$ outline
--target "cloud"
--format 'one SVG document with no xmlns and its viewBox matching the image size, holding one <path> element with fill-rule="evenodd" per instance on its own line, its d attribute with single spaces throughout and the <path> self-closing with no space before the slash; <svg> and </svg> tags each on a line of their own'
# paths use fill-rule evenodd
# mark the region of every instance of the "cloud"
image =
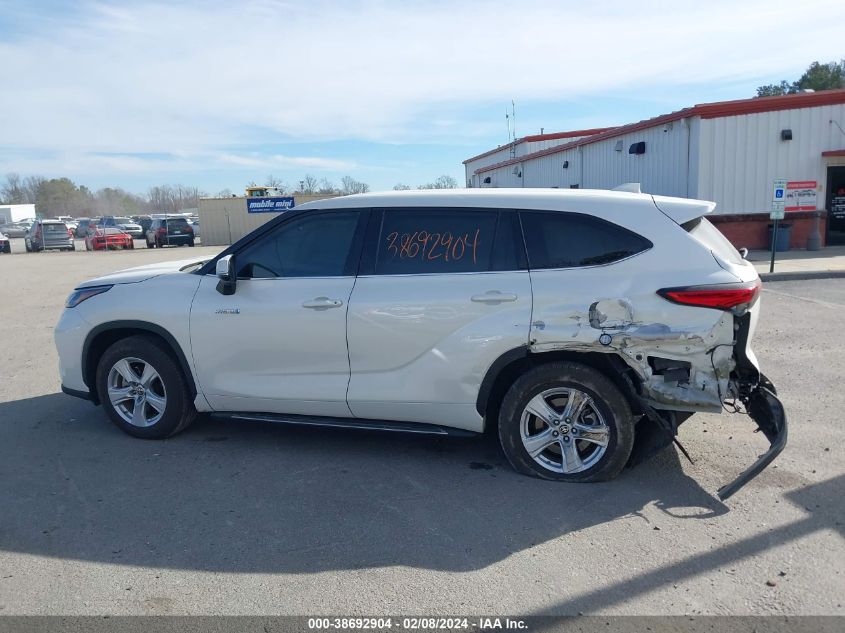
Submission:
<svg viewBox="0 0 845 633">
<path fill-rule="evenodd" d="M 93 156 L 94 152 L 167 152 L 175 169 L 187 168 L 220 153 L 214 162 L 312 168 L 351 169 L 354 163 L 329 157 L 258 156 L 225 148 L 345 139 L 395 143 L 442 142 L 464 143 L 501 133 L 502 121 L 478 121 L 478 109 L 496 103 L 567 100 L 625 95 L 664 99 L 685 85 L 767 80 L 795 76 L 812 60 L 838 59 L 845 8 L 841 1 L 807 0 L 797 10 L 793 1 L 765 0 L 670 3 L 652 1 L 596 3 L 504 0 L 419 2 L 296 0 L 285 2 L 257 0 L 244 2 L 132 3 L 88 2 L 59 13 L 32 6 L 8 11 L 0 48 L 0 81 L 6 89 L 0 110 L 0 137 L 6 147 L 57 150 L 67 163 L 120 170 L 156 165 L 152 158 Z"/>
</svg>

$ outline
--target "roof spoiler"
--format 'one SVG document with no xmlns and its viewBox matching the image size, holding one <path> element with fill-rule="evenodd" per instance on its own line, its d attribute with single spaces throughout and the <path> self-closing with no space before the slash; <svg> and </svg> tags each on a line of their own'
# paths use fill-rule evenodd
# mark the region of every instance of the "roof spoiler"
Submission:
<svg viewBox="0 0 845 633">
<path fill-rule="evenodd" d="M 617 191 L 633 193 L 642 193 L 641 186 L 639 182 L 630 182 L 621 184 L 611 189 L 613 191 Z"/>
<path fill-rule="evenodd" d="M 716 206 L 715 202 L 692 199 L 679 198 L 662 196 L 652 196 L 655 206 L 665 215 L 680 225 L 708 214 L 712 213 Z"/>
</svg>

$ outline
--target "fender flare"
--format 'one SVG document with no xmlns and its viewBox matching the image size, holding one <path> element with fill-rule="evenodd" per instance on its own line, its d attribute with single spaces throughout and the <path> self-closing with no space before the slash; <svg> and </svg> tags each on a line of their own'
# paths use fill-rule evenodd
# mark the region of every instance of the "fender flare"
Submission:
<svg viewBox="0 0 845 633">
<path fill-rule="evenodd" d="M 479 388 L 476 404 L 476 409 L 481 416 L 485 417 L 488 402 L 494 386 L 501 372 L 509 365 L 513 362 L 527 357 L 530 355 L 528 344 L 520 347 L 509 350 L 500 355 L 489 367 L 483 379 Z"/>
<path fill-rule="evenodd" d="M 82 350 L 81 367 L 83 378 L 93 401 L 98 403 L 99 399 L 96 390 L 96 386 L 91 379 L 97 367 L 89 367 L 89 361 L 91 346 L 96 338 L 102 333 L 114 330 L 139 330 L 157 335 L 163 339 L 173 352 L 187 380 L 191 397 L 195 398 L 198 394 L 193 373 L 182 348 L 174 336 L 164 328 L 159 325 L 145 321 L 137 320 L 117 320 L 100 324 L 91 329 L 86 336 Z"/>
</svg>

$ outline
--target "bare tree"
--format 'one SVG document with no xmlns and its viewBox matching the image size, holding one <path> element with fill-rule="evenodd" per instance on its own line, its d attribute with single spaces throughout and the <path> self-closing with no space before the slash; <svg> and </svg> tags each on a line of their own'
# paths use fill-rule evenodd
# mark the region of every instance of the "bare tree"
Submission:
<svg viewBox="0 0 845 633">
<path fill-rule="evenodd" d="M 341 192 L 345 195 L 364 193 L 368 192 L 370 189 L 369 185 L 363 182 L 356 180 L 350 176 L 344 176 L 341 181 Z"/>
<path fill-rule="evenodd" d="M 412 186 L 402 183 L 396 183 L 398 184 L 394 185 L 393 190 L 399 191 L 406 190 L 410 190 Z"/>
<path fill-rule="evenodd" d="M 22 179 L 18 173 L 9 173 L 5 175 L 5 180 L 0 190 L 0 200 L 7 204 L 20 204 L 27 203 L 25 196 L 26 193 L 23 187 Z"/>
<path fill-rule="evenodd" d="M 271 174 L 266 177 L 266 185 L 269 187 L 273 187 L 277 188 L 280 192 L 284 194 L 289 192 L 289 188 L 286 183 L 280 179 L 275 177 Z"/>
<path fill-rule="evenodd" d="M 323 178 L 320 182 L 318 189 L 318 193 L 323 194 L 332 194 L 337 193 L 337 189 L 334 184 L 334 183 L 327 179 L 328 178 Z"/>
<path fill-rule="evenodd" d="M 316 178 L 312 175 L 306 174 L 300 182 L 300 193 L 306 195 L 313 195 L 317 192 L 318 186 L 318 182 Z"/>
<path fill-rule="evenodd" d="M 420 189 L 452 189 L 457 188 L 457 180 L 451 176 L 445 174 L 440 176 L 432 183 L 423 184 L 418 187 Z"/>
</svg>

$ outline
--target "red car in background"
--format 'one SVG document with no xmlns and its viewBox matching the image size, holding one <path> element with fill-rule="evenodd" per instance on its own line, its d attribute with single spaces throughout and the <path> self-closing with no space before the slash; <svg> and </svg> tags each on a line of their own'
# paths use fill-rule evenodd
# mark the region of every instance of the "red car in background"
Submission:
<svg viewBox="0 0 845 633">
<path fill-rule="evenodd" d="M 99 227 L 85 238 L 85 246 L 87 251 L 94 250 L 134 249 L 134 240 L 130 235 L 117 228 L 105 227 L 107 228 Z"/>
</svg>

